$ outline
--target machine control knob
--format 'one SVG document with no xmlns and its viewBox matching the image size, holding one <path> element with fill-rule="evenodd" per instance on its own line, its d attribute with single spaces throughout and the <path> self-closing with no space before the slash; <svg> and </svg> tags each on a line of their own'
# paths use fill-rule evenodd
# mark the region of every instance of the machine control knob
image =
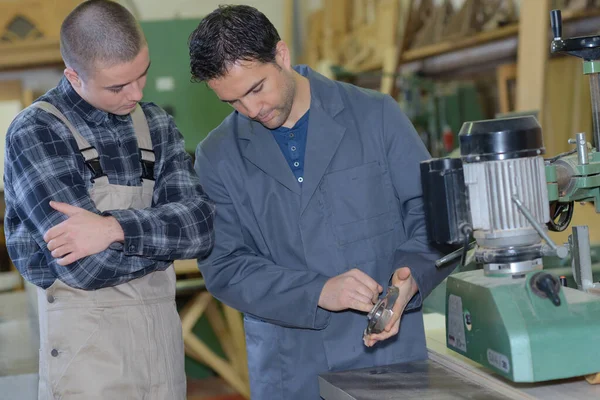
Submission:
<svg viewBox="0 0 600 400">
<path fill-rule="evenodd" d="M 561 305 L 561 301 L 559 295 L 560 290 L 561 286 L 559 280 L 552 275 L 548 273 L 543 272 L 539 272 L 532 276 L 530 283 L 534 293 L 540 297 L 545 298 L 549 298 L 553 304 L 557 307 Z"/>
<path fill-rule="evenodd" d="M 551 13 L 551 25 L 553 33 L 555 39 L 561 38 L 562 34 L 562 24 L 561 11 L 559 10 L 552 10 Z"/>
</svg>

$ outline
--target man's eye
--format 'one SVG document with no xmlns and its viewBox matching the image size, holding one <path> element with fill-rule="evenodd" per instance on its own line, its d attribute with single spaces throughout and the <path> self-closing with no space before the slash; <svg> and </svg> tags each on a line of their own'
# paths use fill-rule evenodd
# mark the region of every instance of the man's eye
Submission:
<svg viewBox="0 0 600 400">
<path fill-rule="evenodd" d="M 262 84 L 261 84 L 252 91 L 253 93 L 257 93 L 261 91 L 263 86 Z"/>
<path fill-rule="evenodd" d="M 114 93 L 119 93 L 122 89 L 122 87 L 118 87 L 120 88 L 109 88 L 108 90 Z"/>
</svg>

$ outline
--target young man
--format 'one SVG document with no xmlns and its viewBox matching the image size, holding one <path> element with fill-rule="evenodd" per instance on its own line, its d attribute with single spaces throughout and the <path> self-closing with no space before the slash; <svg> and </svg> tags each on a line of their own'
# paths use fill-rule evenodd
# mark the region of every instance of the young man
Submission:
<svg viewBox="0 0 600 400">
<path fill-rule="evenodd" d="M 430 157 L 412 126 L 391 97 L 327 79 L 305 66 L 291 67 L 289 50 L 265 15 L 249 6 L 225 6 L 206 16 L 190 37 L 191 71 L 196 80 L 207 82 L 220 99 L 236 110 L 197 147 L 196 168 L 204 188 L 219 209 L 215 221 L 215 247 L 210 256 L 199 264 L 209 290 L 221 301 L 244 312 L 252 399 L 319 399 L 317 374 L 328 371 L 372 366 L 427 358 L 421 308 L 422 300 L 450 271 L 438 272 L 433 262 L 439 255 L 428 246 L 422 205 L 419 162 Z M 395 309 L 396 318 L 389 323 L 385 332 L 363 338 L 368 313 L 391 279 L 400 292 Z"/>
<path fill-rule="evenodd" d="M 184 151 L 183 138 L 167 113 L 152 103 L 140 103 L 150 61 L 147 44 L 138 23 L 126 9 L 112 1 L 90 0 L 79 5 L 64 21 L 61 30 L 61 51 L 66 67 L 61 82 L 15 118 L 7 133 L 5 170 L 6 232 L 9 254 L 24 278 L 38 287 L 40 342 L 39 399 L 185 399 L 186 391 L 181 323 L 175 306 L 175 277 L 172 260 L 205 257 L 213 246 L 212 220 L 215 209 L 200 186 L 189 155 Z"/>
</svg>

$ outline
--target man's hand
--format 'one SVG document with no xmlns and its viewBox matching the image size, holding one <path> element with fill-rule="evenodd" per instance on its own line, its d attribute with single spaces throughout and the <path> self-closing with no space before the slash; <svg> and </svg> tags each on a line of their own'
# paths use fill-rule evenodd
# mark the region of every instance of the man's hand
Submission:
<svg viewBox="0 0 600 400">
<path fill-rule="evenodd" d="M 397 334 L 399 330 L 400 320 L 406 306 L 412 298 L 418 292 L 418 287 L 408 267 L 403 267 L 396 270 L 392 277 L 392 284 L 399 288 L 399 294 L 393 308 L 393 316 L 385 327 L 384 331 L 378 334 L 372 334 L 363 338 L 364 344 L 369 348 L 379 341 L 382 341 Z"/>
<path fill-rule="evenodd" d="M 67 220 L 49 229 L 43 237 L 52 256 L 58 259 L 57 263 L 62 266 L 70 264 L 80 259 L 106 250 L 112 243 L 124 240 L 124 233 L 118 221 L 113 217 L 104 217 L 75 206 L 59 202 L 51 201 L 49 206 L 69 217 Z"/>
<path fill-rule="evenodd" d="M 326 282 L 321 292 L 318 304 L 321 308 L 331 311 L 339 311 L 348 309 L 352 309 L 365 312 L 369 312 L 378 298 L 383 289 L 376 281 L 363 272 L 357 269 L 352 270 L 331 278 Z"/>
</svg>

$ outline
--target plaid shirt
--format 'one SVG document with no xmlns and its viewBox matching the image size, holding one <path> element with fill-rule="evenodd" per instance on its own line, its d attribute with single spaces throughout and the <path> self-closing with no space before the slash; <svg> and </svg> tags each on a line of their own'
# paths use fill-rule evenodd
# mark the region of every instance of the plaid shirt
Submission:
<svg viewBox="0 0 600 400">
<path fill-rule="evenodd" d="M 147 118 L 156 159 L 154 170 L 156 178 L 152 208 L 115 210 L 102 213 L 116 217 L 124 232 L 124 243 L 113 243 L 107 250 L 84 258 L 67 266 L 58 266 L 42 237 L 48 229 L 66 220 L 66 216 L 52 209 L 49 204 L 50 200 L 60 201 L 100 214 L 89 195 L 91 187 L 91 172 L 84 166 L 84 160 L 70 131 L 61 121 L 47 112 L 32 107 L 24 111 L 11 123 L 7 134 L 4 177 L 6 206 L 5 221 L 6 241 L 10 257 L 25 279 L 42 288 L 48 288 L 57 278 L 70 286 L 90 290 L 120 284 L 157 270 L 165 270 L 174 259 L 191 259 L 205 257 L 212 248 L 214 240 L 213 225 L 214 205 L 205 194 L 194 171 L 190 156 L 185 152 L 183 138 L 168 114 L 153 103 L 142 103 L 142 108 Z M 142 172 L 136 138 L 130 116 L 118 116 L 98 110 L 82 99 L 63 76 L 58 86 L 40 98 L 58 108 L 75 127 L 99 152 L 101 165 L 111 184 L 140 187 Z"/>
</svg>

